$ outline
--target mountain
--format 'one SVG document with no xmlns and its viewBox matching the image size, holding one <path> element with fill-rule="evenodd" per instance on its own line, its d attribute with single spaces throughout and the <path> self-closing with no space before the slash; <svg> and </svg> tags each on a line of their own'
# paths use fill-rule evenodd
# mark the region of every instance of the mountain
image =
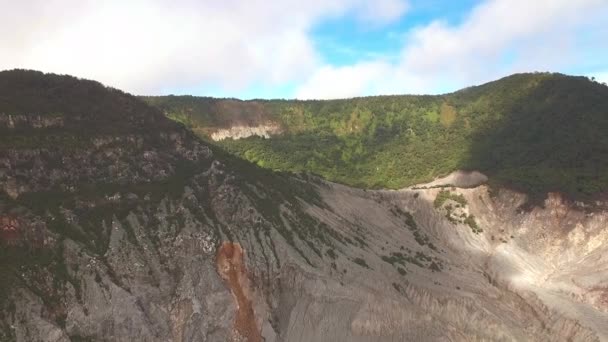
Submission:
<svg viewBox="0 0 608 342">
<path fill-rule="evenodd" d="M 477 170 L 489 175 L 491 184 L 500 187 L 508 186 L 542 200 L 548 192 L 560 192 L 574 199 L 590 200 L 608 190 L 608 139 L 604 133 L 608 130 L 608 87 L 587 78 L 545 73 L 514 75 L 482 85 L 439 96 L 383 96 L 325 101 L 277 101 L 199 98 L 188 96 L 145 97 L 145 101 L 159 108 L 170 117 L 185 124 L 200 136 L 216 143 L 232 153 L 270 169 L 311 172 L 333 181 L 364 188 L 399 188 L 429 181 L 458 169 Z"/>
<path fill-rule="evenodd" d="M 274 172 L 240 159 L 205 141 L 135 97 L 91 81 L 31 71 L 17 70 L 0 72 L 0 273 L 0 341 L 466 341 L 483 340 L 506 341 L 599 341 L 608 339 L 608 240 L 606 203 L 600 199 L 594 207 L 551 193 L 542 206 L 519 211 L 527 196 L 507 188 L 479 185 L 486 178 L 480 173 L 457 172 L 428 186 L 399 190 L 366 190 L 333 183 L 306 173 Z M 272 123 L 254 133 L 264 135 Z M 251 120 L 247 114 L 238 120 Z"/>
</svg>

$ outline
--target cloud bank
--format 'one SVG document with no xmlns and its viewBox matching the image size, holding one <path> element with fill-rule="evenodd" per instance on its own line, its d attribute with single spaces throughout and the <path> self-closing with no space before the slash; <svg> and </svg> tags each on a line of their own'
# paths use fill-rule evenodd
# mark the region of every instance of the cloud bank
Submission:
<svg viewBox="0 0 608 342">
<path fill-rule="evenodd" d="M 160 94 L 176 89 L 207 89 L 215 87 L 236 95 L 252 87 L 280 87 L 286 84 L 295 84 L 294 98 L 331 98 L 381 94 L 441 92 L 484 81 L 518 71 L 545 70 L 567 70 L 573 65 L 603 68 L 602 78 L 608 73 L 608 65 L 591 65 L 590 60 L 608 58 L 607 41 L 608 0 L 486 0 L 476 4 L 458 24 L 435 19 L 405 32 L 398 58 L 361 56 L 358 62 L 348 65 L 333 65 L 325 61 L 311 34 L 314 27 L 325 20 L 352 17 L 361 24 L 376 28 L 407 19 L 407 13 L 416 9 L 415 2 L 404 0 L 222 0 L 184 0 L 170 1 L 156 0 L 104 1 L 82 0 L 35 0 L 17 1 L 0 0 L 0 69 L 26 68 L 90 78 L 138 94 Z"/>
<path fill-rule="evenodd" d="M 401 17 L 407 9 L 407 3 L 402 0 L 376 0 L 373 7 L 370 2 L 362 0 L 245 0 L 202 1 L 188 0 L 169 1 L 157 0 L 110 0 L 102 1 L 80 0 L 46 0 L 12 1 L 0 0 L 0 29 L 2 36 L 0 43 L 0 68 L 28 68 L 92 78 L 137 93 L 157 93 L 169 88 L 211 85 L 237 91 L 258 82 L 272 85 L 301 79 L 319 65 L 320 58 L 308 33 L 315 23 L 326 18 L 352 15 L 363 21 L 378 24 L 394 21 Z"/>
<path fill-rule="evenodd" d="M 459 25 L 450 25 L 441 21 L 434 21 L 425 26 L 415 28 L 409 33 L 397 62 L 388 62 L 381 59 L 361 62 L 353 65 L 337 67 L 329 65 L 321 66 L 297 91 L 296 96 L 303 99 L 349 97 L 362 95 L 439 92 L 458 88 L 473 83 L 486 81 L 515 72 L 538 70 L 558 70 L 573 64 L 584 64 L 585 54 L 578 50 L 585 42 L 598 45 L 584 48 L 586 50 L 599 48 L 608 56 L 608 50 L 604 42 L 608 41 L 608 31 L 604 28 L 608 18 L 608 2 L 604 0 L 488 0 L 475 7 Z"/>
</svg>

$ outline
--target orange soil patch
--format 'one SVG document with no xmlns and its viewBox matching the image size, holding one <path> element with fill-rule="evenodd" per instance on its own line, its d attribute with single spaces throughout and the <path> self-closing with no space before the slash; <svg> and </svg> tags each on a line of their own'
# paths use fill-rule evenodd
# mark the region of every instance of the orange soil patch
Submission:
<svg viewBox="0 0 608 342">
<path fill-rule="evenodd" d="M 20 237 L 20 225 L 18 220 L 14 218 L 7 216 L 0 216 L 0 241 L 10 245 L 15 245 Z"/>
<path fill-rule="evenodd" d="M 239 243 L 223 242 L 217 253 L 216 264 L 218 272 L 227 284 L 234 298 L 237 309 L 234 325 L 234 329 L 238 334 L 249 342 L 262 342 L 261 334 L 256 322 L 255 316 L 251 299 L 251 290 L 247 273 L 243 260 L 244 252 Z"/>
</svg>

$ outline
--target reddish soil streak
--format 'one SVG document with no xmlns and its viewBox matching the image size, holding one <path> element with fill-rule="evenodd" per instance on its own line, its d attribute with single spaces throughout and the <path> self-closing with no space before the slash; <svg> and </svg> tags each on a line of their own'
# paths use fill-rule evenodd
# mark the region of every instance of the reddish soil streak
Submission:
<svg viewBox="0 0 608 342">
<path fill-rule="evenodd" d="M 234 298 L 237 309 L 234 325 L 234 329 L 249 342 L 262 342 L 261 334 L 257 325 L 251 299 L 251 291 L 246 269 L 243 261 L 244 251 L 238 243 L 227 242 L 223 242 L 218 250 L 217 255 L 216 264 L 218 272 L 227 284 Z"/>
<path fill-rule="evenodd" d="M 0 242 L 3 242 L 9 245 L 16 245 L 20 237 L 20 225 L 17 219 L 7 216 L 0 216 Z"/>
</svg>

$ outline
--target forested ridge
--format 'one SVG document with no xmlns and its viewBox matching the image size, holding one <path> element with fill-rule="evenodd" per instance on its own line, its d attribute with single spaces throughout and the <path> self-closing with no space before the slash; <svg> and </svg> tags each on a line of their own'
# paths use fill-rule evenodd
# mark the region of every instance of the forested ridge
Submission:
<svg viewBox="0 0 608 342">
<path fill-rule="evenodd" d="M 232 124 L 253 124 L 271 121 L 279 124 L 285 133 L 267 139 L 256 137 L 237 140 L 229 139 L 216 143 L 228 151 L 270 169 L 313 172 L 333 181 L 366 188 L 398 188 L 429 180 L 457 169 L 476 169 L 488 174 L 493 184 L 512 187 L 534 195 L 541 195 L 551 191 L 560 191 L 574 198 L 585 198 L 607 191 L 608 184 L 608 86 L 587 78 L 551 73 L 514 74 L 496 81 L 444 95 L 431 96 L 427 95 L 380 96 L 326 101 L 213 99 L 188 96 L 144 97 L 146 101 L 164 111 L 166 115 L 183 123 L 204 138 L 213 129 L 228 127 Z"/>
</svg>

